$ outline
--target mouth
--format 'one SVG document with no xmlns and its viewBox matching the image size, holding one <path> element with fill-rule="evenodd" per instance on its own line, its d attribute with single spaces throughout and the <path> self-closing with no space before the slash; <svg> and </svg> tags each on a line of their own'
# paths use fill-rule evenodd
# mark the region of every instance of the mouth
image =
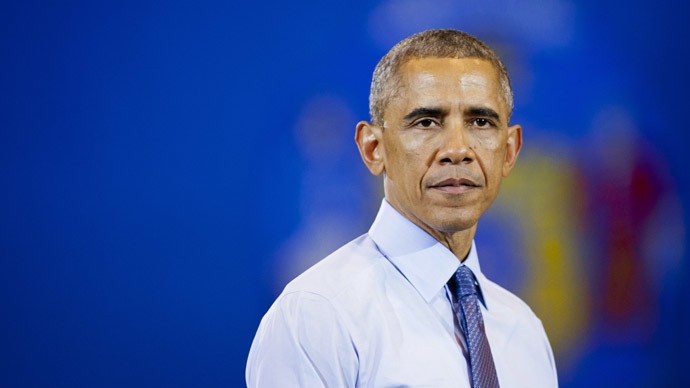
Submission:
<svg viewBox="0 0 690 388">
<path fill-rule="evenodd" d="M 466 192 L 480 187 L 478 184 L 471 180 L 466 178 L 449 178 L 434 184 L 430 186 L 430 188 L 451 194 L 458 194 Z"/>
</svg>

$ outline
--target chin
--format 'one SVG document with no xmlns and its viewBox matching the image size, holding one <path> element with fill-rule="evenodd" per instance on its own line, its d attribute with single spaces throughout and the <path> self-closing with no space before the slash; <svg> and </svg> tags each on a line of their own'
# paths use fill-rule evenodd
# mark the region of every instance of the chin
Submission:
<svg viewBox="0 0 690 388">
<path fill-rule="evenodd" d="M 437 217 L 431 222 L 429 224 L 432 228 L 445 233 L 452 233 L 467 230 L 473 228 L 478 223 L 478 218 L 470 215 L 455 215 L 449 212 L 441 217 Z"/>
</svg>

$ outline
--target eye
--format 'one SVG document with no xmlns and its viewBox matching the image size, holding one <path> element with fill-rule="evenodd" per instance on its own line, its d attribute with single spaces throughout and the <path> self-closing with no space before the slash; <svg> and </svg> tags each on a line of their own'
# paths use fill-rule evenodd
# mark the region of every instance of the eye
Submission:
<svg viewBox="0 0 690 388">
<path fill-rule="evenodd" d="M 415 126 L 425 128 L 429 128 L 439 124 L 437 124 L 437 122 L 431 119 L 423 119 L 421 120 L 420 120 L 415 123 Z"/>
<path fill-rule="evenodd" d="M 477 127 L 482 128 L 488 128 L 492 126 L 493 124 L 490 120 L 483 118 L 477 118 L 472 120 L 473 124 Z"/>
</svg>

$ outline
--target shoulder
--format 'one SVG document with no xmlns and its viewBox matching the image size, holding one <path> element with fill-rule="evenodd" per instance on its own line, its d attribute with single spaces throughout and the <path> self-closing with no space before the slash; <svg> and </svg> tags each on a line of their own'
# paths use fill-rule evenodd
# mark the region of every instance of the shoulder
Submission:
<svg viewBox="0 0 690 388">
<path fill-rule="evenodd" d="M 292 294 L 317 296 L 333 301 L 337 300 L 345 293 L 369 285 L 378 281 L 382 271 L 387 262 L 370 237 L 365 234 L 346 244 L 310 268 L 290 282 L 281 293 L 281 298 Z"/>
<path fill-rule="evenodd" d="M 542 322 L 530 307 L 521 298 L 490 280 L 486 279 L 485 283 L 488 296 L 487 302 L 491 311 L 489 315 L 493 321 L 493 327 L 502 332 L 494 333 L 497 349 L 507 349 L 512 348 L 519 349 L 519 353 L 532 361 L 531 365 L 538 366 L 550 380 L 556 381 L 556 368 L 552 350 Z"/>
<path fill-rule="evenodd" d="M 488 301 L 491 305 L 511 313 L 511 315 L 532 321 L 542 324 L 540 320 L 529 306 L 521 298 L 494 282 L 485 277 L 483 283 L 486 289 L 486 293 L 488 294 Z"/>
<path fill-rule="evenodd" d="M 510 330 L 515 338 L 520 337 L 530 339 L 536 343 L 546 344 L 550 353 L 550 348 L 546 334 L 541 320 L 534 312 L 529 305 L 516 295 L 495 283 L 489 280 L 486 280 L 487 302 L 493 317 L 505 324 L 504 328 Z"/>
<path fill-rule="evenodd" d="M 377 284 L 385 259 L 380 253 L 371 239 L 364 235 L 345 245 L 309 269 L 289 283 L 262 319 L 249 353 L 246 375 L 248 386 L 354 386 L 359 362 L 352 334 L 353 322 L 352 316 L 359 306 L 358 302 L 372 285 Z"/>
<path fill-rule="evenodd" d="M 321 324 L 329 320 L 337 320 L 342 325 L 349 326 L 348 321 L 362 309 L 368 299 L 378 292 L 385 289 L 386 272 L 392 267 L 388 261 L 381 253 L 372 239 L 365 234 L 346 244 L 322 260 L 288 283 L 264 317 L 263 322 L 279 320 L 291 326 L 311 325 L 310 321 Z M 264 329 L 263 324 L 260 330 Z"/>
</svg>

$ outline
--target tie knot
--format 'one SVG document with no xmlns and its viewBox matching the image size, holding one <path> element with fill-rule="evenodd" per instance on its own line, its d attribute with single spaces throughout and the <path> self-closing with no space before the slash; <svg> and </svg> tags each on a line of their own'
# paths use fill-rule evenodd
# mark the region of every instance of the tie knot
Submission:
<svg viewBox="0 0 690 388">
<path fill-rule="evenodd" d="M 457 293 L 459 298 L 470 295 L 477 294 L 478 285 L 474 275 L 470 268 L 465 265 L 461 265 L 458 269 L 455 274 L 455 278 L 457 285 Z"/>
</svg>

